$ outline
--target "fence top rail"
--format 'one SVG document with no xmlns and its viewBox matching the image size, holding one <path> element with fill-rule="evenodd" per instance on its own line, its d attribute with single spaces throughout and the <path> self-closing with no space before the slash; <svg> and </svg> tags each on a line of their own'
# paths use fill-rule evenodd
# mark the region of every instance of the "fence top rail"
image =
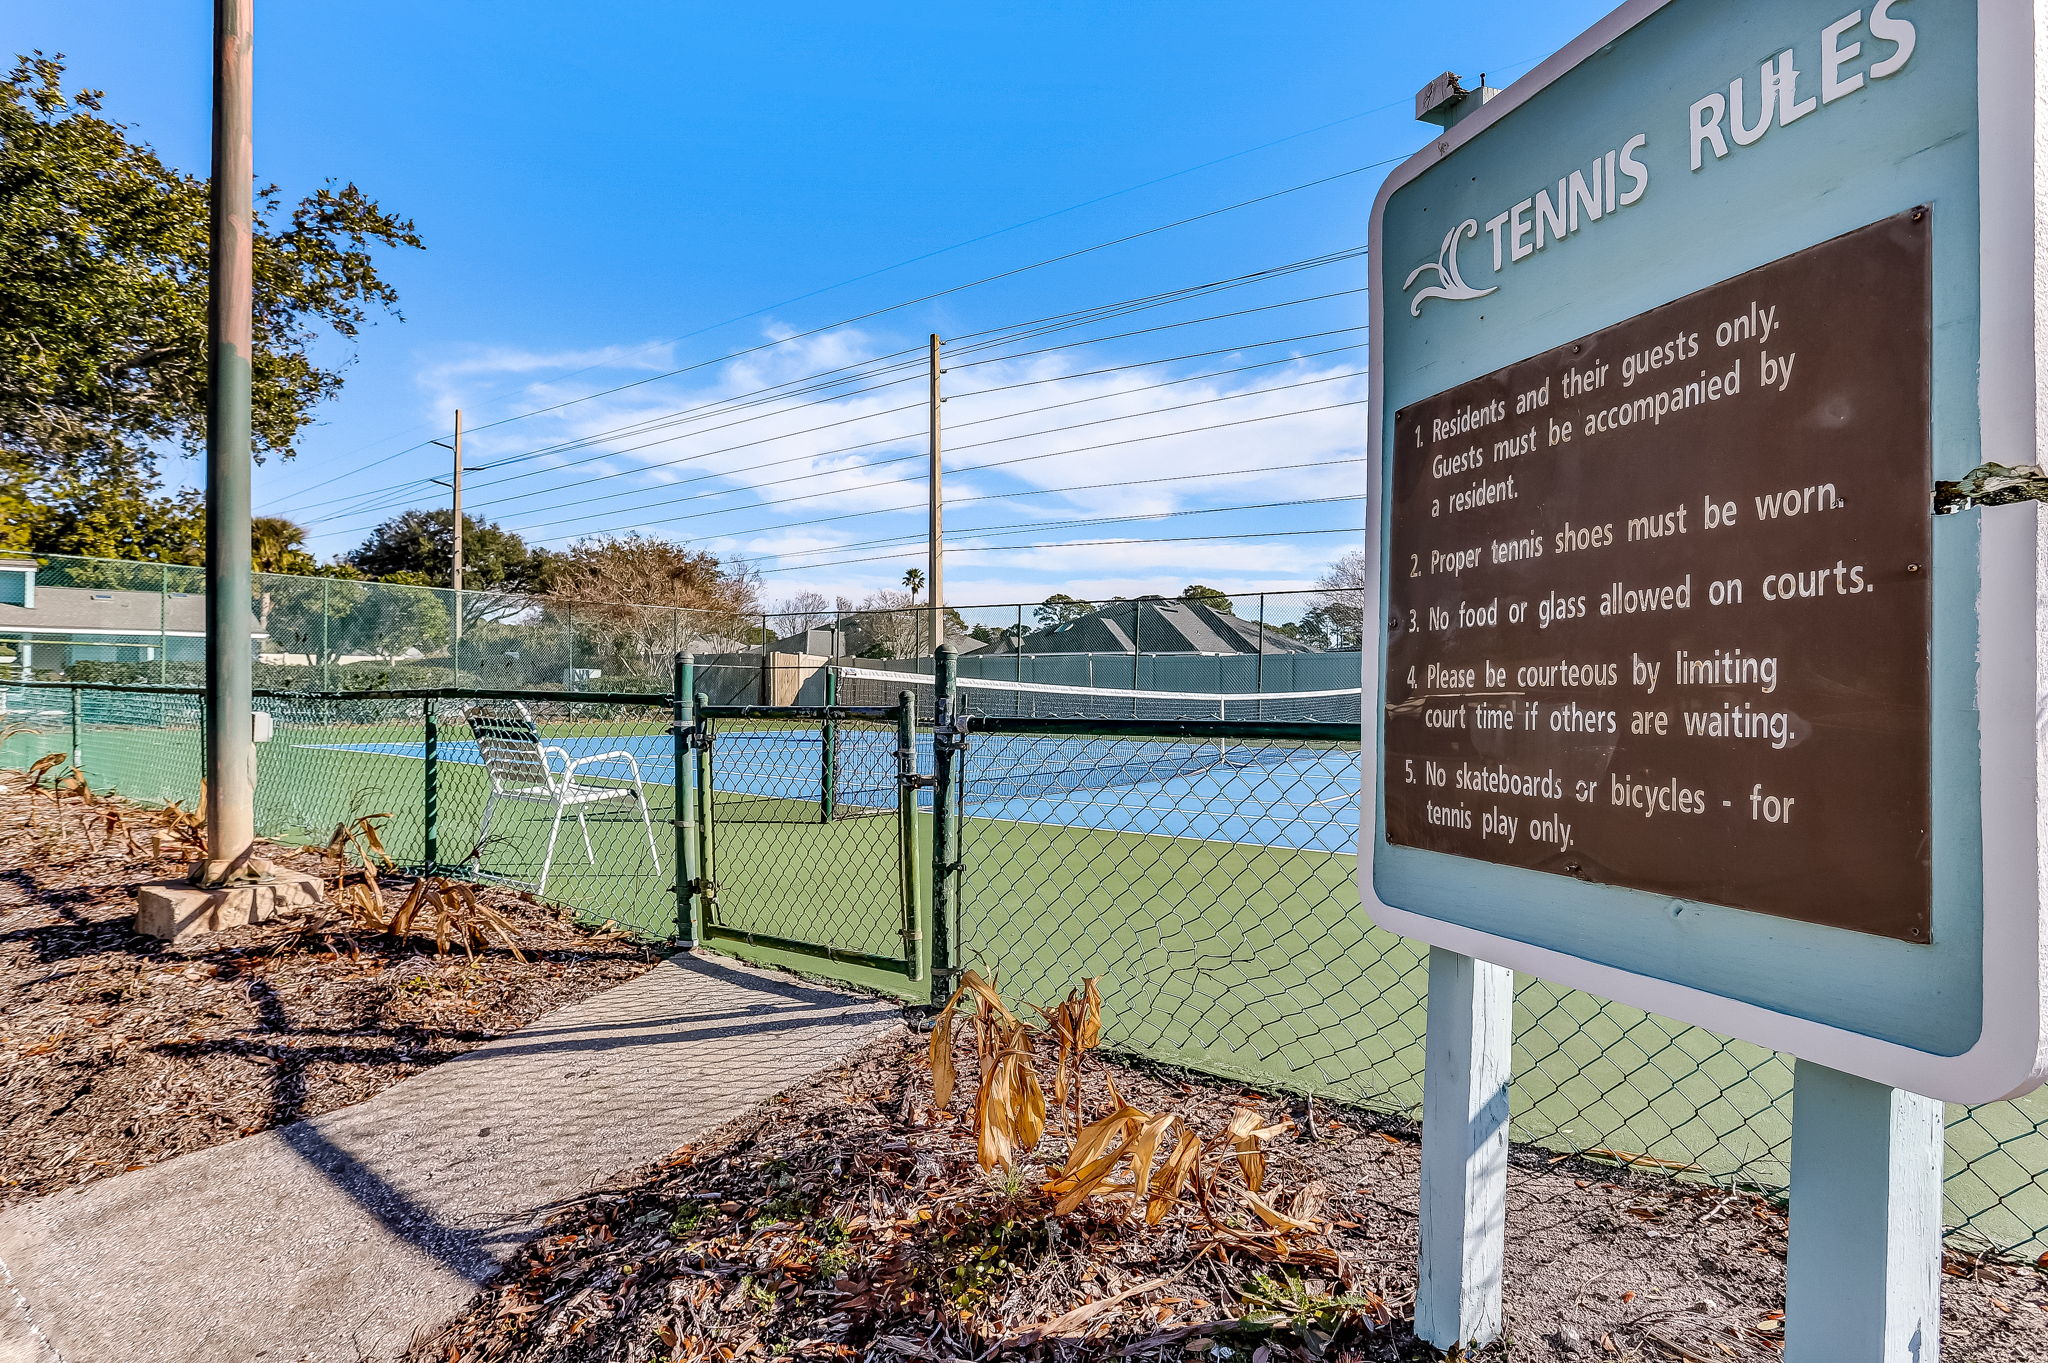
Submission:
<svg viewBox="0 0 2048 1363">
<path fill-rule="evenodd" d="M 814 721 L 837 720 L 868 720 L 893 722 L 899 714 L 899 706 L 797 706 L 719 705 L 700 704 L 694 708 L 698 718 L 718 720 L 757 719 L 781 719 Z"/>
<path fill-rule="evenodd" d="M 368 700 L 499 700 L 588 704 L 671 706 L 672 698 L 668 692 L 604 692 L 465 687 L 432 687 L 376 690 L 311 691 L 286 688 L 256 688 L 252 693 L 255 698 L 318 701 Z M 36 689 L 189 696 L 203 696 L 206 688 L 197 686 L 65 681 L 21 681 L 0 683 L 3 687 Z"/>
<path fill-rule="evenodd" d="M 1160 719 L 1121 719 L 987 716 L 972 714 L 961 717 L 969 732 L 1121 737 L 1177 737 L 1293 740 L 1358 744 L 1363 737 L 1358 723 L 1338 723 L 1276 720 Z"/>
</svg>

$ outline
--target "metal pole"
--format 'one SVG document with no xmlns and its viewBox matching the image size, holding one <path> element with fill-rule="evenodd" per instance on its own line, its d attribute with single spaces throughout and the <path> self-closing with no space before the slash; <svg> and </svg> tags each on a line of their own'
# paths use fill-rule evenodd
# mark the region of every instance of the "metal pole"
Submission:
<svg viewBox="0 0 2048 1363">
<path fill-rule="evenodd" d="M 916 737 L 916 702 L 912 691 L 899 692 L 896 717 L 898 794 L 899 876 L 901 886 L 902 952 L 909 980 L 924 979 L 920 959 L 924 936 L 919 929 L 920 880 L 917 825 L 918 799 Z"/>
<path fill-rule="evenodd" d="M 965 744 L 957 734 L 956 655 L 952 647 L 942 645 L 935 654 L 933 736 L 934 756 L 931 865 L 931 996 L 935 1003 L 951 995 L 957 970 L 958 939 L 953 927 L 958 908 L 960 778 Z"/>
<path fill-rule="evenodd" d="M 253 0 L 215 0 L 212 165 L 210 192 L 209 339 L 206 506 L 207 612 L 206 667 L 208 859 L 199 870 L 200 883 L 219 884 L 249 853 L 254 841 L 253 799 L 256 774 L 252 716 L 251 513 L 253 151 L 252 146 Z"/>
<path fill-rule="evenodd" d="M 694 816 L 696 820 L 697 858 L 697 941 L 717 922 L 716 882 L 714 762 L 709 721 L 702 718 L 703 711 L 709 706 L 709 697 L 701 691 L 694 693 L 694 724 L 706 731 L 694 746 Z"/>
<path fill-rule="evenodd" d="M 675 891 L 676 933 L 678 944 L 686 949 L 695 946 L 698 936 L 694 908 L 700 871 L 694 770 L 690 758 L 690 733 L 695 723 L 694 699 L 695 667 L 692 655 L 680 652 L 675 655 L 672 702 L 672 808 L 674 835 L 674 860 L 678 875 Z"/>
<path fill-rule="evenodd" d="M 928 635 L 935 650 L 944 640 L 943 532 L 942 527 L 943 495 L 941 421 L 941 337 L 931 333 L 929 345 L 928 408 L 929 442 L 927 606 L 930 624 Z"/>
<path fill-rule="evenodd" d="M 438 815 L 438 726 L 434 700 L 427 699 L 423 701 L 423 755 L 422 860 L 426 874 L 435 874 L 439 868 Z"/>
<path fill-rule="evenodd" d="M 835 819 L 839 757 L 838 725 L 835 717 L 830 714 L 830 708 L 838 704 L 838 677 L 836 668 L 828 666 L 825 673 L 824 690 L 824 703 L 828 710 L 821 729 L 821 763 L 820 823 L 830 823 Z"/>
</svg>

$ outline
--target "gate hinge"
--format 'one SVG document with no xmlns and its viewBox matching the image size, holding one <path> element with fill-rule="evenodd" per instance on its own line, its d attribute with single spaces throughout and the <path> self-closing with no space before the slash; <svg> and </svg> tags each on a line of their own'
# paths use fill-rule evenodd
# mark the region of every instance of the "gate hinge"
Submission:
<svg viewBox="0 0 2048 1363">
<path fill-rule="evenodd" d="M 963 753 L 968 749 L 969 716 L 954 716 L 949 722 L 933 726 L 933 741 L 936 750 L 952 753 Z"/>
<path fill-rule="evenodd" d="M 936 777 L 930 774 L 916 773 L 901 773 L 899 777 L 899 782 L 905 789 L 925 789 L 933 787 L 936 783 Z"/>
<path fill-rule="evenodd" d="M 711 730 L 702 724 L 685 726 L 670 725 L 668 731 L 671 735 L 683 738 L 685 746 L 693 750 L 704 751 L 712 750 L 713 738 Z"/>
<path fill-rule="evenodd" d="M 698 896 L 708 901 L 716 901 L 719 885 L 715 880 L 699 877 L 686 881 L 684 887 L 687 893 Z"/>
</svg>

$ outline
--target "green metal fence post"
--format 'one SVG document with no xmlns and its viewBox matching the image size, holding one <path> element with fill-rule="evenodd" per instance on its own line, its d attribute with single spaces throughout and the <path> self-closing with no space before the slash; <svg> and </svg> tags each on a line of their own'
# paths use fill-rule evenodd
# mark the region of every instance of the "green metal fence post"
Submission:
<svg viewBox="0 0 2048 1363">
<path fill-rule="evenodd" d="M 896 714 L 898 777 L 899 878 L 901 886 L 903 955 L 907 978 L 914 981 L 925 978 L 922 966 L 923 936 L 918 927 L 920 876 L 917 822 L 920 784 L 918 780 L 916 742 L 916 701 L 911 691 L 900 691 Z"/>
<path fill-rule="evenodd" d="M 828 712 L 821 725 L 821 762 L 820 823 L 831 823 L 835 818 L 839 758 L 837 721 L 829 712 L 829 708 L 838 704 L 837 669 L 828 666 L 825 676 L 824 699 Z"/>
<path fill-rule="evenodd" d="M 711 702 L 704 692 L 694 692 L 696 738 L 694 750 L 694 789 L 697 844 L 697 919 L 699 937 L 716 923 L 716 893 L 714 774 L 711 722 L 700 717 Z"/>
<path fill-rule="evenodd" d="M 438 724 L 434 700 L 422 700 L 423 714 L 423 790 L 422 819 L 422 859 L 426 873 L 435 874 L 440 866 L 438 834 Z"/>
<path fill-rule="evenodd" d="M 694 698 L 695 668 L 693 656 L 680 652 L 675 655 L 672 702 L 672 821 L 674 828 L 674 861 L 678 872 L 675 888 L 676 935 L 678 943 L 686 949 L 694 946 L 699 938 L 695 913 L 700 875 L 695 783 L 691 761 L 691 734 L 695 724 Z"/>
<path fill-rule="evenodd" d="M 931 904 L 930 965 L 934 1003 L 950 995 L 958 969 L 959 939 L 954 927 L 959 908 L 958 886 L 961 867 L 959 852 L 960 765 L 964 757 L 965 741 L 958 725 L 956 684 L 957 654 L 950 645 L 941 645 L 934 657 L 933 741 L 934 753 L 931 868 Z"/>
</svg>

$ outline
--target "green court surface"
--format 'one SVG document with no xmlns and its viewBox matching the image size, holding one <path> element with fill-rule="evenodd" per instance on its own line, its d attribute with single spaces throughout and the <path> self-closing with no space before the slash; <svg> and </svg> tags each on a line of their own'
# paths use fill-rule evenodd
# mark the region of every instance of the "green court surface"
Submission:
<svg viewBox="0 0 2048 1363">
<path fill-rule="evenodd" d="M 1422 949 L 1371 926 L 1358 906 L 1349 854 L 976 817 L 971 803 L 962 824 L 961 963 L 995 976 L 1012 1005 L 1053 1003 L 1086 975 L 1101 980 L 1107 1044 L 1226 1076 L 1413 1116 L 1419 1110 L 1423 1007 Z M 1556 1150 L 1606 1149 L 1643 1153 L 1725 1179 L 1784 1186 L 1791 1067 L 1785 1057 L 1524 977 L 1518 984 L 1513 1132 Z M 821 823 L 816 802 L 717 792 L 713 857 L 718 921 L 740 932 L 812 941 L 871 956 L 900 955 L 903 907 L 897 817 L 885 812 Z M 259 749 L 259 830 L 277 840 L 323 844 L 341 821 L 387 811 L 386 844 L 401 863 L 422 857 L 424 764 L 416 758 L 342 747 L 419 744 L 418 718 L 395 714 L 370 724 L 283 723 Z M 1950 1223 L 2031 1255 L 2048 1248 L 2048 1139 L 2040 1125 L 2048 1104 L 2036 1096 L 1950 1113 Z M 588 818 L 595 859 L 587 861 L 573 819 L 565 821 L 547 899 L 664 938 L 675 931 L 673 792 L 666 780 L 646 785 L 661 866 L 654 866 L 637 810 L 627 801 L 595 807 Z M 197 795 L 198 727 L 161 715 L 151 724 L 83 724 L 77 738 L 91 782 L 149 802 Z M 466 860 L 487 793 L 482 768 L 453 761 L 438 764 L 441 861 Z M 537 874 L 551 810 L 541 805 L 505 805 L 481 858 L 484 870 L 527 880 Z M 711 939 L 721 951 L 922 1001 L 928 985 L 867 966 L 728 939 Z M 546 737 L 654 741 L 667 722 L 652 713 L 546 726 Z M 50 724 L 0 745 L 0 765 L 17 766 L 69 743 L 68 729 Z M 926 877 L 929 814 L 918 815 L 913 875 Z M 928 885 L 915 886 L 919 931 L 928 933 Z"/>
</svg>

